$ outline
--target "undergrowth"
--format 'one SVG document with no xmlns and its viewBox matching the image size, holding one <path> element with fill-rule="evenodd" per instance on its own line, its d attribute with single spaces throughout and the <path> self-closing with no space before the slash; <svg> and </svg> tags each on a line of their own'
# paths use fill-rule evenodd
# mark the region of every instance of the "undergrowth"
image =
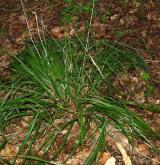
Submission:
<svg viewBox="0 0 160 165">
<path fill-rule="evenodd" d="M 11 123 L 17 120 L 25 117 L 29 117 L 27 130 L 18 150 L 17 155 L 11 155 L 15 159 L 10 161 L 4 158 L 0 160 L 4 163 L 11 164 L 16 164 L 19 158 L 23 158 L 22 164 L 60 164 L 56 162 L 67 149 L 67 153 L 63 165 L 83 146 L 88 145 L 91 150 L 84 163 L 86 165 L 92 165 L 97 163 L 101 151 L 107 150 L 106 137 L 108 135 L 114 137 L 110 127 L 126 136 L 130 144 L 134 146 L 134 139 L 143 139 L 150 147 L 155 149 L 150 140 L 160 139 L 159 134 L 154 131 L 145 121 L 126 106 L 133 104 L 115 99 L 111 92 L 105 93 L 103 88 L 105 83 L 108 91 L 113 91 L 118 93 L 112 83 L 113 79 L 117 77 L 119 73 L 123 72 L 128 74 L 128 70 L 136 68 L 141 68 L 147 73 L 148 69 L 147 65 L 137 52 L 117 43 L 111 42 L 104 39 L 97 41 L 93 40 L 89 41 L 90 37 L 88 32 L 87 41 L 82 39 L 77 35 L 76 39 L 66 38 L 62 40 L 46 39 L 34 42 L 31 37 L 32 43 L 26 43 L 26 48 L 21 54 L 17 55 L 11 65 L 12 71 L 12 75 L 9 82 L 1 82 L 0 90 L 5 94 L 0 102 L 0 151 L 10 142 L 4 134 L 6 128 L 11 127 Z M 94 13 L 93 9 L 94 5 L 85 7 L 85 8 L 79 4 L 74 8 L 71 3 L 72 10 L 78 14 L 82 12 L 91 13 L 91 18 L 89 25 L 91 28 L 92 17 Z M 70 22 L 71 18 L 67 8 L 62 14 Z M 69 149 L 67 145 L 72 140 L 72 145 Z M 73 131 L 76 135 L 73 139 Z M 42 141 L 37 145 L 38 140 Z M 27 17 L 25 11 L 24 16 Z M 143 105 L 138 106 L 143 108 Z"/>
<path fill-rule="evenodd" d="M 134 138 L 141 138 L 152 147 L 150 140 L 154 140 L 160 138 L 158 134 L 152 130 L 148 124 L 136 114 L 130 110 L 126 105 L 102 93 L 102 83 L 112 84 L 110 77 L 116 76 L 120 72 L 127 72 L 128 69 L 132 69 L 138 67 L 147 71 L 147 67 L 144 61 L 138 54 L 119 45 L 106 40 L 102 40 L 95 42 L 90 42 L 91 47 L 86 51 L 81 41 L 76 39 L 66 39 L 59 41 L 49 39 L 42 42 L 38 41 L 33 45 L 28 43 L 25 50 L 19 55 L 15 57 L 15 61 L 12 63 L 13 75 L 11 81 L 7 84 L 8 88 L 8 92 L 4 98 L 0 103 L 0 127 L 1 135 L 4 139 L 1 149 L 7 144 L 7 140 L 3 134 L 3 130 L 14 120 L 26 116 L 30 116 L 31 118 L 27 131 L 17 154 L 14 159 L 13 165 L 19 157 L 23 157 L 23 164 L 33 164 L 37 161 L 43 163 L 50 163 L 57 160 L 55 159 L 63 153 L 76 124 L 78 136 L 74 140 L 73 145 L 68 151 L 68 155 L 63 163 L 73 156 L 76 151 L 83 145 L 87 144 L 88 140 L 93 140 L 92 149 L 85 162 L 86 165 L 94 164 L 98 160 L 97 155 L 107 146 L 105 141 L 106 135 L 114 136 L 107 131 L 109 126 L 113 126 L 117 131 L 123 133 L 132 145 Z M 52 153 L 52 157 L 48 158 L 46 157 L 50 150 L 57 142 L 60 137 L 62 141 L 57 149 Z M 38 147 L 38 149 L 34 149 L 35 141 L 45 136 L 45 140 Z M 111 84 L 109 87 L 114 89 Z"/>
</svg>

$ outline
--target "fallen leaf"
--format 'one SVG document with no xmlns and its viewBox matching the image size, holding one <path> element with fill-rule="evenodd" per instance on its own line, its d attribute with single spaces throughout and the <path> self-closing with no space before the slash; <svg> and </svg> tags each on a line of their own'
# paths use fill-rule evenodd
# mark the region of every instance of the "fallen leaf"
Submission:
<svg viewBox="0 0 160 165">
<path fill-rule="evenodd" d="M 7 144 L 4 149 L 2 149 L 0 153 L 3 158 L 3 156 L 7 156 L 11 155 L 16 154 L 17 150 L 16 152 L 16 147 L 10 144 Z"/>
<path fill-rule="evenodd" d="M 160 163 L 160 156 L 156 156 L 157 157 L 153 158 L 152 157 L 153 165 L 159 165 Z"/>
<path fill-rule="evenodd" d="M 116 19 L 117 19 L 118 15 L 119 14 L 115 14 L 110 17 L 110 18 L 112 21 Z"/>
<path fill-rule="evenodd" d="M 144 29 L 141 33 L 144 38 L 147 36 L 147 31 Z"/>
<path fill-rule="evenodd" d="M 51 28 L 51 32 L 50 30 L 51 34 L 54 38 L 58 38 L 59 39 L 63 37 L 64 29 L 61 27 L 57 27 L 59 26 L 55 27 L 52 29 Z"/>
<path fill-rule="evenodd" d="M 104 152 L 101 157 L 99 161 L 99 165 L 104 165 L 106 161 L 110 158 L 111 158 L 111 157 L 110 153 Z"/>
<path fill-rule="evenodd" d="M 74 36 L 75 34 L 75 30 L 72 28 L 69 33 L 71 35 L 69 36 Z"/>
<path fill-rule="evenodd" d="M 109 136 L 106 137 L 106 141 L 109 145 L 113 146 L 115 143 L 115 139 L 114 141 L 113 137 Z"/>
<path fill-rule="evenodd" d="M 4 55 L 0 56 L 0 69 L 2 69 L 6 67 L 10 64 L 10 57 L 7 55 Z"/>
<path fill-rule="evenodd" d="M 124 148 L 123 147 L 120 143 L 117 143 L 117 146 L 121 153 L 123 158 L 123 160 L 125 164 L 126 165 L 132 165 L 131 159 L 130 158 L 127 154 Z"/>
<path fill-rule="evenodd" d="M 67 165 L 80 165 L 80 160 L 76 159 L 71 159 L 67 161 L 66 164 Z"/>
<path fill-rule="evenodd" d="M 110 160 L 109 158 L 105 164 L 106 165 L 115 165 L 116 159 L 113 157 L 110 158 Z"/>
<path fill-rule="evenodd" d="M 98 40 L 99 39 L 103 37 L 105 37 L 106 33 L 106 29 L 105 24 L 100 23 L 96 22 L 94 22 L 92 26 L 95 32 L 95 36 Z"/>
<path fill-rule="evenodd" d="M 150 155 L 149 148 L 146 144 L 139 144 L 136 149 L 136 151 L 146 156 L 149 156 Z"/>
</svg>

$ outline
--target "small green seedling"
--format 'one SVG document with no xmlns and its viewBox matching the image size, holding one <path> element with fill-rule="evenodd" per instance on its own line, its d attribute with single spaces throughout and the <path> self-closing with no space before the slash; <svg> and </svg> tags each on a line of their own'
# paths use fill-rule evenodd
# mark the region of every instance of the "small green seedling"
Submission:
<svg viewBox="0 0 160 165">
<path fill-rule="evenodd" d="M 107 10 L 100 18 L 100 21 L 103 23 L 107 22 L 105 21 L 108 20 L 109 16 L 111 16 L 111 12 Z"/>
<path fill-rule="evenodd" d="M 7 35 L 7 33 L 5 29 L 4 28 L 0 28 L 0 37 L 3 37 Z"/>
<path fill-rule="evenodd" d="M 150 79 L 151 81 L 150 74 L 146 72 L 143 72 L 141 75 L 142 80 L 146 81 L 146 90 L 145 95 L 148 96 L 152 95 L 154 91 L 154 86 L 152 85 Z"/>
<path fill-rule="evenodd" d="M 150 76 L 149 73 L 145 72 L 144 71 L 141 75 L 142 80 L 149 81 L 150 80 Z"/>
</svg>

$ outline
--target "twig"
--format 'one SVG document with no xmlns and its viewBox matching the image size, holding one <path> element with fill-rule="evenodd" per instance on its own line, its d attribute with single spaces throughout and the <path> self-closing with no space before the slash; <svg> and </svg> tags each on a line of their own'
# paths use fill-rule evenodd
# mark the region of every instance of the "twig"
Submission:
<svg viewBox="0 0 160 165">
<path fill-rule="evenodd" d="M 88 29 L 87 37 L 86 42 L 86 50 L 88 50 L 89 46 L 89 40 L 90 34 L 90 30 L 92 23 L 93 19 L 93 15 L 95 3 L 95 0 L 93 0 L 92 6 L 92 10 L 91 14 L 90 21 Z"/>
<path fill-rule="evenodd" d="M 22 7 L 25 18 L 25 19 L 29 33 L 31 40 L 39 56 L 40 56 L 40 54 L 36 46 L 32 36 L 31 31 L 29 26 L 28 19 L 25 8 L 24 7 L 23 1 L 21 0 L 20 0 Z"/>
</svg>

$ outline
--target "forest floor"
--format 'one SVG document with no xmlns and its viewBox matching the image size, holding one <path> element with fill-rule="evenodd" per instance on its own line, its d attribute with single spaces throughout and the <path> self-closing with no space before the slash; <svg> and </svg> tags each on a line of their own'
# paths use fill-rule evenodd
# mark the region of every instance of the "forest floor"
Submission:
<svg viewBox="0 0 160 165">
<path fill-rule="evenodd" d="M 139 2 L 136 1 L 127 3 L 114 0 L 105 1 L 99 0 L 95 7 L 96 15 L 91 26 L 92 33 L 96 40 L 103 38 L 113 41 L 126 43 L 138 51 L 149 66 L 150 78 L 149 82 L 145 79 L 145 75 L 139 71 L 133 71 L 130 75 L 128 80 L 125 75 L 121 75 L 115 83 L 115 85 L 119 84 L 121 88 L 122 94 L 127 100 L 133 99 L 140 103 L 149 103 L 160 104 L 160 2 L 155 0 L 151 0 Z M 80 15 L 75 14 L 74 16 L 70 17 L 65 13 L 63 12 L 68 7 L 63 1 L 37 0 L 26 0 L 24 4 L 28 18 L 28 24 L 32 34 L 36 39 L 37 33 L 37 28 L 36 19 L 41 20 L 52 37 L 59 39 L 67 36 L 74 37 L 73 29 L 78 32 L 86 33 L 88 31 L 85 27 L 85 21 L 91 17 L 87 14 L 82 12 Z M 30 38 L 22 6 L 19 0 L 0 0 L 0 74 L 0 78 L 6 81 L 9 77 L 11 70 L 9 66 L 13 56 L 24 49 L 24 41 Z M 142 141 L 137 141 L 133 155 L 129 155 L 134 165 L 156 165 L 160 164 L 160 155 L 150 151 L 148 146 Z M 99 160 L 99 164 L 103 165 L 111 156 L 115 157 L 117 165 L 124 164 L 121 153 L 118 149 L 114 140 L 108 137 L 108 143 L 111 147 L 110 151 L 102 153 L 101 159 Z M 160 131 L 160 116 L 159 114 L 143 110 L 139 110 L 134 107 L 131 107 L 151 125 L 153 129 Z M 12 139 L 15 133 L 18 132 L 18 140 L 19 144 L 23 138 L 26 130 L 26 124 L 21 120 L 13 124 L 13 128 L 6 130 L 6 135 Z M 74 157 L 67 162 L 68 165 L 82 164 L 84 158 L 91 149 L 85 147 L 78 151 Z M 16 155 L 16 146 L 12 143 L 7 144 L 6 148 L 0 151 L 0 155 Z M 155 145 L 160 148 L 160 142 L 156 140 Z M 59 158 L 59 162 L 63 161 L 64 154 Z M 125 141 L 125 137 L 122 137 L 121 142 Z M 87 4 L 88 0 L 84 0 L 83 3 Z M 3 93 L 0 92 L 0 97 L 3 97 Z M 21 165 L 21 161 L 16 163 Z M 72 135 L 74 138 L 74 130 Z M 69 148 L 72 144 L 68 144 Z M 76 133 L 76 127 L 75 129 L 75 135 Z"/>
</svg>

